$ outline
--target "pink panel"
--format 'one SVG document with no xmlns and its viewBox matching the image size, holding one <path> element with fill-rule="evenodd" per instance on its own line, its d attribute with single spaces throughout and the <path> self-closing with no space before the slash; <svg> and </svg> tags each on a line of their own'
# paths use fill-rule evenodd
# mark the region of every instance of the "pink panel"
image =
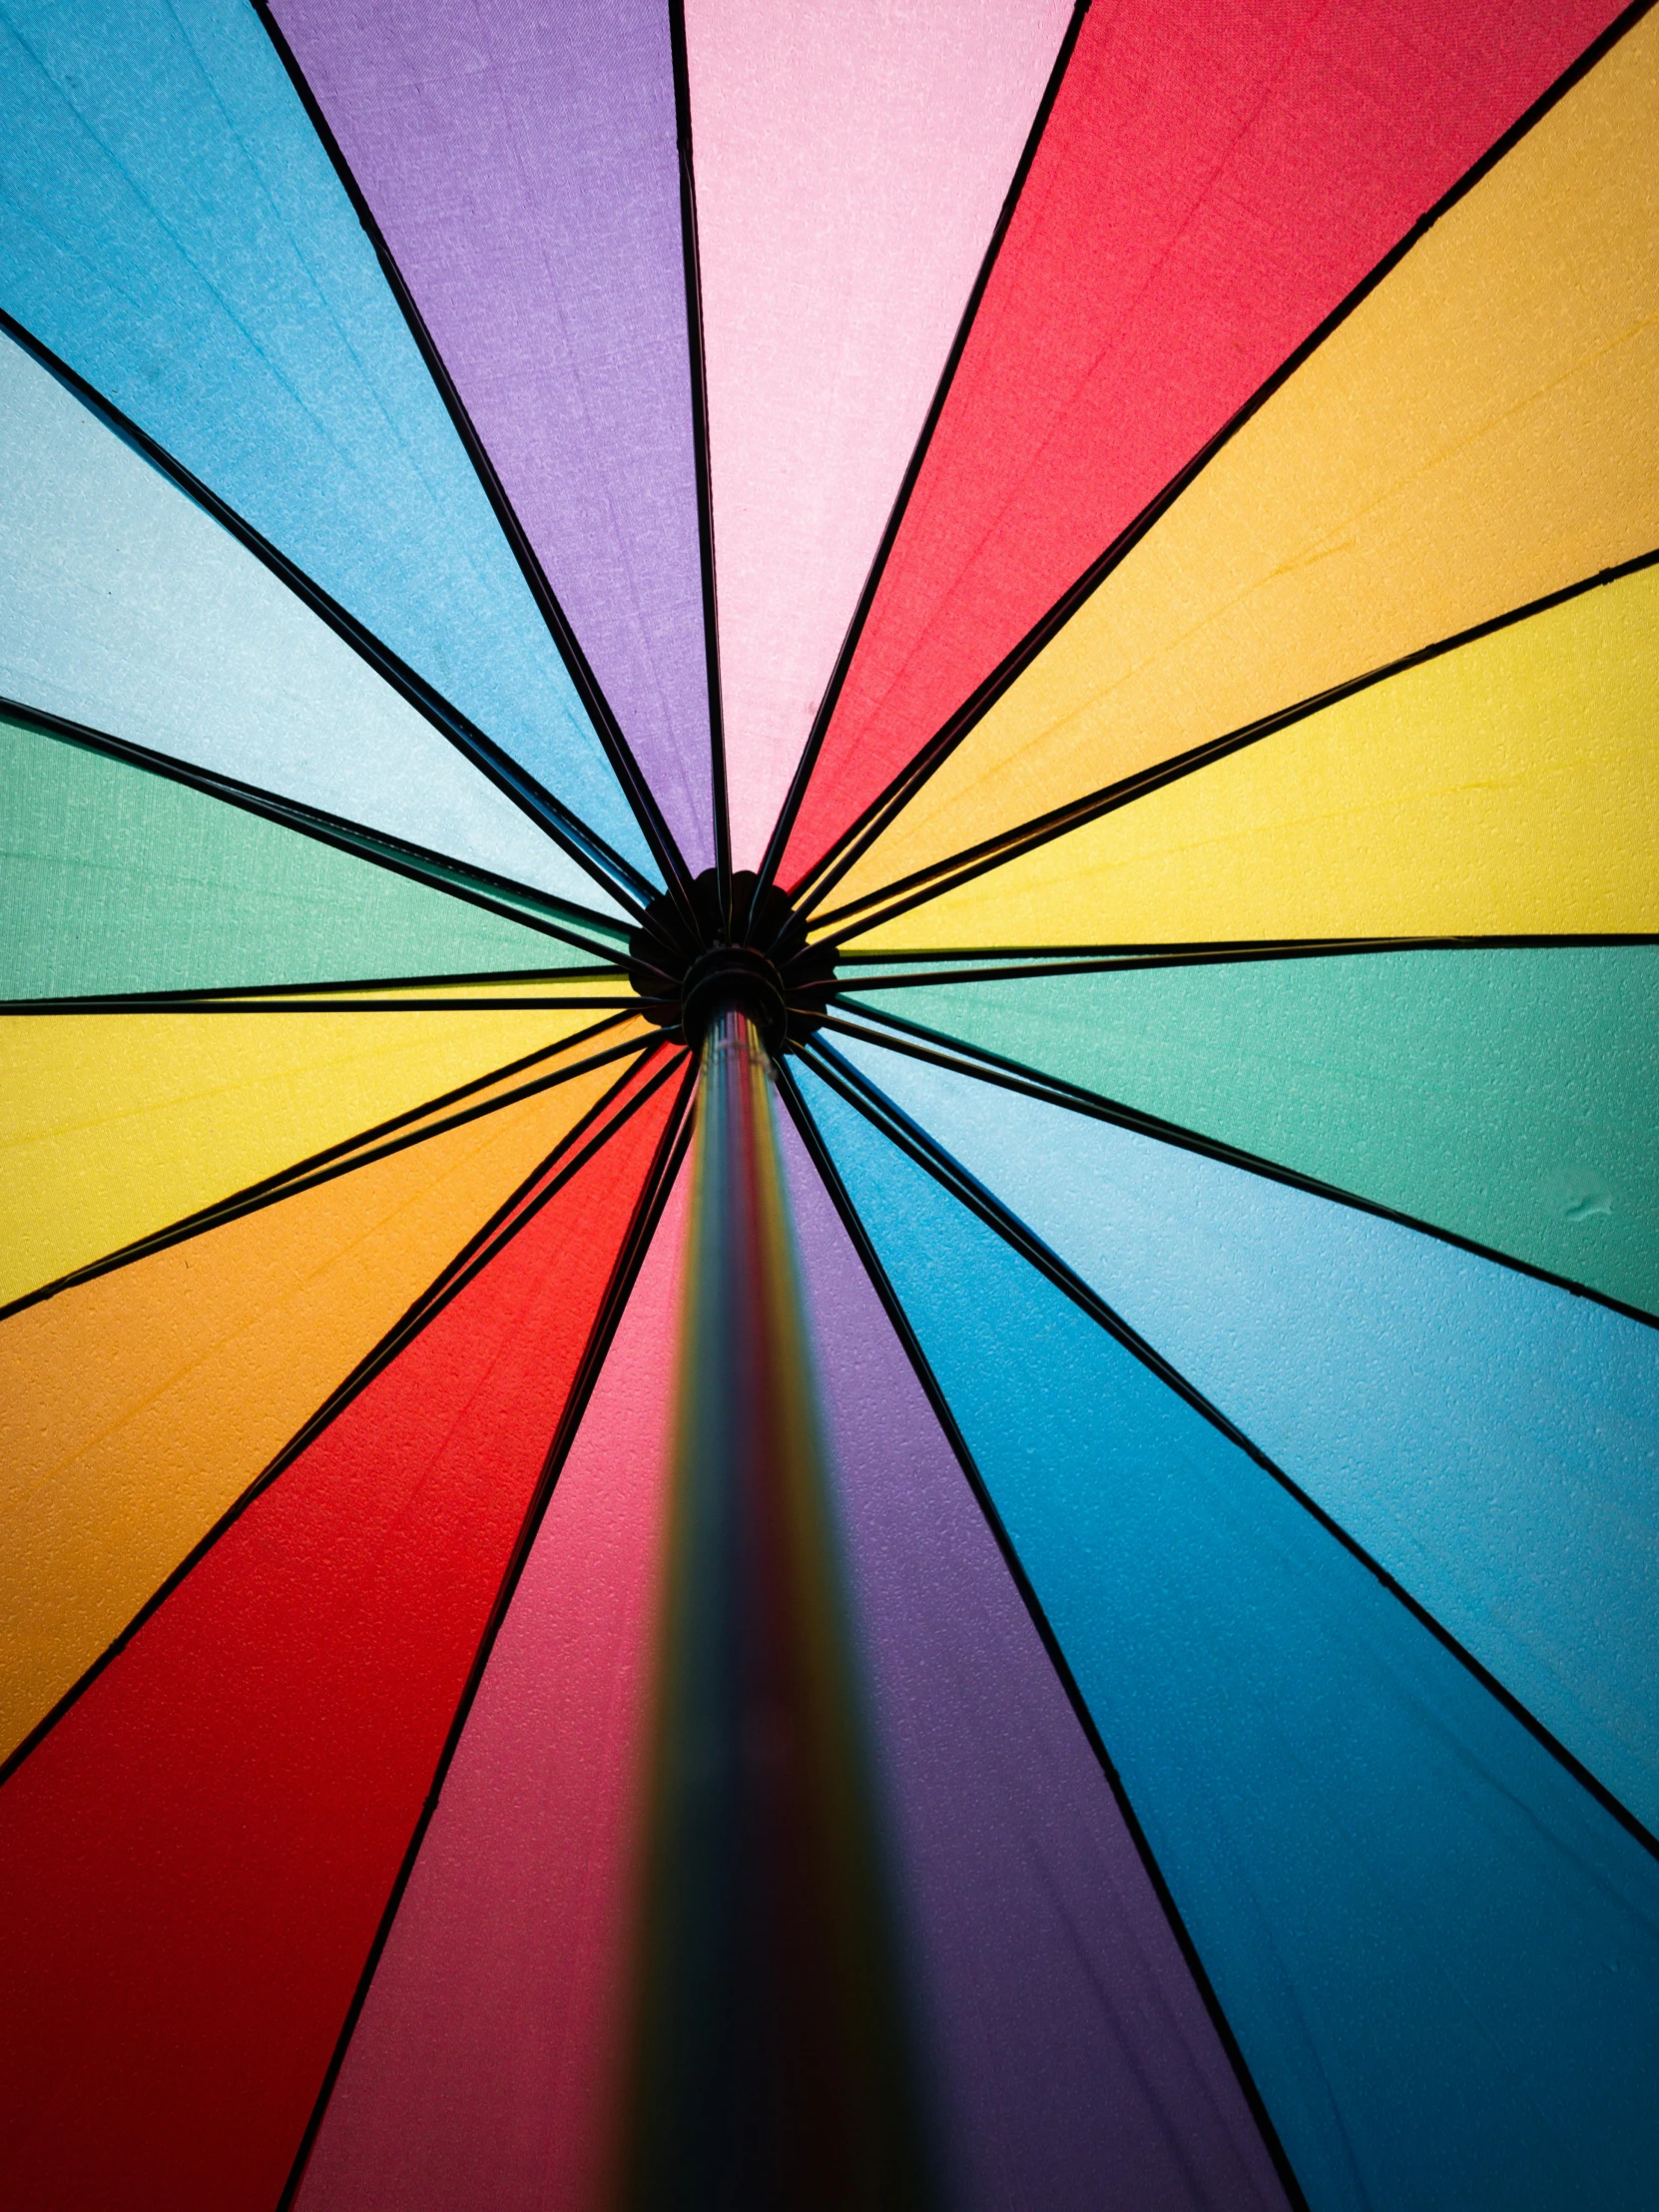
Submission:
<svg viewBox="0 0 1659 2212">
<path fill-rule="evenodd" d="M 400 2212 L 467 2212 L 480 2204 L 577 2212 L 608 2203 L 632 1944 L 636 1850 L 664 1540 L 686 1184 L 681 1178 L 656 1234 L 497 1642 L 352 2041 L 299 2193 L 300 2212 L 396 2205 Z"/>
<path fill-rule="evenodd" d="M 721 652 L 735 861 L 757 867 L 874 554 L 1071 13 L 1069 0 L 842 0 L 833 5 L 780 6 L 777 0 L 687 0 Z"/>
</svg>

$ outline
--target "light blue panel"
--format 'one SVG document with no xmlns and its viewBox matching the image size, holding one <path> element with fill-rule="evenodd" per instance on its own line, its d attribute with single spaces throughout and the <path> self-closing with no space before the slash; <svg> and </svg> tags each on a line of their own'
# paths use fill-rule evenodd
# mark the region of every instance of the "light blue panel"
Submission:
<svg viewBox="0 0 1659 2212">
<path fill-rule="evenodd" d="M 596 882 L 233 536 L 20 346 L 0 333 L 0 694 L 475 864 L 611 915 L 621 911 Z"/>
<path fill-rule="evenodd" d="M 1363 1544 L 1651 1829 L 1659 1832 L 1659 1332 L 1561 1290 L 1363 1212 L 894 1053 L 856 1045 L 848 1056 L 1043 1239 L 1141 1335 Z"/>
<path fill-rule="evenodd" d="M 1103 1737 L 1315 2212 L 1646 2212 L 1659 2174 L 1659 1865 L 1304 1507 L 826 1087 L 807 1076 L 805 1091 L 1103 1733 Z"/>
<path fill-rule="evenodd" d="M 245 0 L 0 0 L 0 303 L 358 618 L 604 837 L 644 869 L 650 860 L 619 788 L 358 222 L 255 11 Z"/>
</svg>

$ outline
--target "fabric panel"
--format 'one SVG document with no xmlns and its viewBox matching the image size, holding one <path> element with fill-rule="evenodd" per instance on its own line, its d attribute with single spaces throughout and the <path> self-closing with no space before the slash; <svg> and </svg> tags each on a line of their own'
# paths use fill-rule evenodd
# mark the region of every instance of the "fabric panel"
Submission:
<svg viewBox="0 0 1659 2212">
<path fill-rule="evenodd" d="M 8 0 L 0 25 L 0 120 L 9 154 L 0 204 L 0 304 L 640 867 L 649 857 L 566 672 L 358 221 L 256 11 L 237 0 L 139 0 L 122 11 L 119 41 L 97 0 Z"/>
<path fill-rule="evenodd" d="M 391 2200 L 413 2212 L 491 2204 L 591 2212 L 610 2204 L 640 1871 L 637 1858 L 664 1533 L 685 1211 L 684 1178 L 667 1206 L 496 1642 L 346 2056 L 297 2200 L 305 2212 Z"/>
<path fill-rule="evenodd" d="M 1071 10 L 1067 0 L 932 0 L 904 10 L 873 0 L 822 10 L 782 9 L 763 0 L 692 0 L 687 17 L 726 734 L 735 864 L 758 868 L 929 405 Z"/>
<path fill-rule="evenodd" d="M 0 2154 L 10 2202 L 265 2212 L 279 2196 L 412 1831 L 669 1106 L 661 1092 L 233 1525 L 0 1791 L 4 1911 L 4 2073 L 18 2118 Z"/>
<path fill-rule="evenodd" d="M 1219 452 L 947 761 L 836 894 L 852 897 L 934 859 L 1583 580 L 1659 546 L 1659 475 L 1645 427 L 1659 401 L 1659 188 L 1648 153 L 1659 125 L 1659 20 L 1639 21 L 1406 256 Z"/>
<path fill-rule="evenodd" d="M 660 0 L 615 0 L 601 11 L 566 0 L 506 0 L 460 10 L 440 0 L 278 0 L 274 9 L 442 355 L 519 519 L 694 873 L 714 862 L 709 720 L 676 124 L 668 13 Z"/>
<path fill-rule="evenodd" d="M 1459 0 L 1370 5 L 1215 0 L 1174 10 L 1135 0 L 1089 11 L 875 600 L 784 872 L 795 881 L 1342 299 L 1600 31 L 1615 11 L 1607 3 L 1492 8 Z"/>
<path fill-rule="evenodd" d="M 1336 936 L 1654 931 L 1659 921 L 1652 855 L 1659 842 L 1659 566 L 1575 598 L 1398 675 L 1206 766 L 912 910 L 860 942 L 1205 942 Z"/>
<path fill-rule="evenodd" d="M 0 334 L 0 581 L 9 615 L 0 637 L 0 689 L 16 701 L 614 914 L 615 902 L 230 533 L 13 340 Z"/>
<path fill-rule="evenodd" d="M 592 958 L 564 942 L 137 767 L 0 719 L 0 997 L 23 998 L 244 987 L 265 984 L 576 966 Z"/>
<path fill-rule="evenodd" d="M 820 1085 L 813 1103 L 1078 1679 L 1310 2202 L 1327 2212 L 1556 2212 L 1589 2201 L 1634 2212 L 1650 2198 L 1659 2124 L 1644 2087 L 1659 2047 L 1659 1866 L 1426 1630 L 1297 1502 L 1064 1296 Z"/>
<path fill-rule="evenodd" d="M 965 2212 L 1017 2202 L 1029 2212 L 1283 2205 L 1283 2194 L 1239 2087 L 1100 1767 L 986 1523 L 876 1294 L 792 1126 L 783 1126 L 783 1145 L 873 1715 L 902 1869 L 902 1906 L 926 1998 L 951 2204 Z"/>
<path fill-rule="evenodd" d="M 64 1292 L 0 1323 L 0 1578 L 6 1590 L 0 1756 L 6 1756 L 113 1642 L 176 1567 L 612 1083 L 609 1068 L 388 1157 Z"/>
<path fill-rule="evenodd" d="M 413 1008 L 389 1013 L 143 1012 L 0 1017 L 6 1199 L 0 1297 L 16 1298 L 452 1089 L 556 1043 L 594 1020 L 586 1010 L 452 1012 Z"/>
<path fill-rule="evenodd" d="M 1659 1834 L 1659 1506 L 1651 1476 L 1659 1457 L 1659 1331 L 1398 1226 L 1232 1167 L 890 1054 L 856 1047 L 871 1076 L 1061 1256 L 1100 1296 L 1363 1545 L 1650 1829 Z"/>
<path fill-rule="evenodd" d="M 860 993 L 853 998 L 1407 1214 L 1659 1315 L 1659 946 L 1489 947 L 1131 968 L 1115 972 Z"/>
</svg>

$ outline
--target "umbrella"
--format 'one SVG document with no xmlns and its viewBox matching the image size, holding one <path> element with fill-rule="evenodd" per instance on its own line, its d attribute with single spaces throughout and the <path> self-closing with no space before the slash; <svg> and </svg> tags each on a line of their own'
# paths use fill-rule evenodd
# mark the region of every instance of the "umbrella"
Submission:
<svg viewBox="0 0 1659 2212">
<path fill-rule="evenodd" d="M 985 2207 L 1639 2208 L 1659 2198 L 1659 932 L 1658 18 L 1600 0 L 268 0 L 0 3 L 0 529 L 7 1112 L 0 2189 L 16 2207 Z"/>
</svg>

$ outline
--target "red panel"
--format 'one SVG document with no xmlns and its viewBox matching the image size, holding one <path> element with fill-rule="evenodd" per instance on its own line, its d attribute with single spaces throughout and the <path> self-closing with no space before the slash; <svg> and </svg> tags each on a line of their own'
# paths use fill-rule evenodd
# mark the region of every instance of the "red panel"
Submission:
<svg viewBox="0 0 1659 2212">
<path fill-rule="evenodd" d="M 791 886 L 879 794 L 1090 565 L 1381 259 L 1583 50 L 1617 11 L 1604 0 L 1097 0 L 1084 25 L 880 585 L 781 872 Z"/>
<path fill-rule="evenodd" d="M 689 1174 L 683 1170 L 656 1233 L 490 1658 L 334 2089 L 298 2195 L 299 2212 L 359 2212 L 380 2203 L 402 2212 L 451 2212 L 463 2205 L 605 2212 L 628 2066 L 644 1798 L 649 1783 L 675 1416 L 676 1364 Z"/>
<path fill-rule="evenodd" d="M 0 2150 L 0 2201 L 20 2206 L 272 2212 L 316 2095 L 668 1112 L 673 1084 L 656 1095 L 235 1524 L 0 1792 L 0 2072 L 7 2114 Z"/>
</svg>

